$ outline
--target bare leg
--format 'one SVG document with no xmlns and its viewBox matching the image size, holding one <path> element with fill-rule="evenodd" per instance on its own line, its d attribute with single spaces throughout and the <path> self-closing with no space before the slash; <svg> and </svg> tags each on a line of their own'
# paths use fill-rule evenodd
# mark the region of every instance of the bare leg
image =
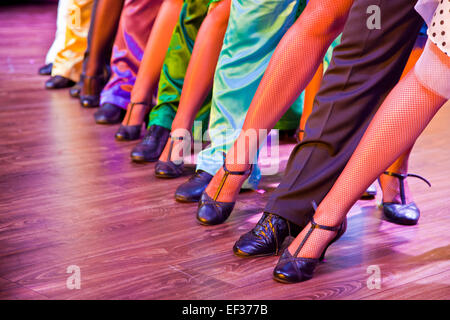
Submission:
<svg viewBox="0 0 450 320">
<path fill-rule="evenodd" d="M 211 4 L 208 13 L 199 30 L 187 70 L 179 105 L 178 110 L 172 124 L 172 133 L 179 129 L 183 129 L 187 132 L 190 132 L 197 113 L 206 97 L 212 88 L 215 69 L 222 45 L 228 22 L 230 10 L 231 0 L 223 0 L 223 1 Z M 160 161 L 166 161 L 169 157 L 170 139 L 164 149 L 160 157 Z M 173 148 L 171 160 L 177 160 L 181 158 L 182 154 L 175 152 L 178 148 Z"/>
<path fill-rule="evenodd" d="M 424 85 L 413 70 L 392 90 L 376 114 L 347 165 L 330 191 L 320 204 L 314 216 L 315 221 L 321 225 L 334 226 L 341 224 L 349 210 L 372 181 L 401 155 L 408 151 L 439 109 L 448 100 Z M 317 258 L 335 233 L 322 230 L 313 232 L 301 250 L 298 256 Z M 430 66 L 435 70 L 450 68 L 450 59 L 433 44 L 431 45 L 440 57 L 442 65 Z M 308 225 L 292 243 L 289 247 L 289 252 L 294 253 L 310 227 Z"/>
<path fill-rule="evenodd" d="M 106 63 L 112 47 L 117 30 L 120 17 L 124 1 L 124 0 L 107 1 L 103 0 L 98 0 L 96 6 L 94 19 L 91 25 L 92 30 L 90 30 L 91 36 L 89 46 L 89 56 L 84 71 L 87 76 L 94 76 L 102 74 L 104 71 L 103 69 Z"/>
<path fill-rule="evenodd" d="M 180 14 L 183 2 L 182 0 L 165 0 L 160 9 L 147 43 L 142 61 L 140 65 L 135 84 L 131 93 L 131 102 L 146 102 L 148 106 L 151 101 L 152 94 L 157 84 L 163 63 L 173 30 Z M 129 107 L 122 123 L 124 125 L 137 125 L 142 124 L 145 116 L 149 111 L 149 107 L 141 104 L 134 107 L 131 114 Z"/>
<path fill-rule="evenodd" d="M 258 133 L 260 129 L 271 130 L 276 123 L 310 82 L 321 63 L 327 49 L 342 29 L 353 1 L 349 0 L 341 1 L 321 1 L 311 0 L 297 20 L 284 36 L 278 45 L 256 92 L 243 125 L 242 132 L 228 153 L 226 159 L 227 168 L 232 171 L 244 171 L 249 168 L 249 164 L 255 157 L 259 143 L 248 143 L 246 147 L 239 148 L 246 144 L 246 131 L 253 128 Z M 217 198 L 217 201 L 233 202 L 247 176 L 230 175 Z M 205 191 L 211 198 L 220 185 L 224 172 L 221 168 L 211 181 Z M 241 157 L 245 154 L 245 159 L 239 163 L 236 159 L 237 154 Z"/>
</svg>

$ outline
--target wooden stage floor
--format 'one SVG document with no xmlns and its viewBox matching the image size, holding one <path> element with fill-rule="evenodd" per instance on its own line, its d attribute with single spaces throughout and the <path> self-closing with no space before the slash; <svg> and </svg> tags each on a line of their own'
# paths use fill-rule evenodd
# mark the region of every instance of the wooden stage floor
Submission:
<svg viewBox="0 0 450 320">
<path fill-rule="evenodd" d="M 251 228 L 258 219 L 273 186 L 280 181 L 281 174 L 264 179 L 261 188 L 267 192 L 249 192 L 241 194 L 231 218 L 223 226 L 203 227 L 195 222 L 196 204 L 181 204 L 174 201 L 173 194 L 177 186 L 186 179 L 158 180 L 153 175 L 154 164 L 141 165 L 130 162 L 129 153 L 135 143 L 114 142 L 113 135 L 118 127 L 96 125 L 93 120 L 94 110 L 85 110 L 63 90 L 47 91 L 43 88 L 46 77 L 38 76 L 37 72 L 51 43 L 55 28 L 56 5 L 27 5 L 20 7 L 3 7 L 0 11 L 0 127 L 2 131 L 0 144 L 0 299 L 450 299 L 449 197 L 450 191 L 450 104 L 443 108 L 418 141 L 411 160 L 411 172 L 422 174 L 432 182 L 432 189 L 419 181 L 409 180 L 416 202 L 422 211 L 422 218 L 417 226 L 398 226 L 383 220 L 376 200 L 358 202 L 351 211 L 349 218 L 349 231 L 328 252 L 328 262 L 320 265 L 313 280 L 297 285 L 285 285 L 274 282 L 270 275 L 279 257 L 244 259 L 233 256 L 232 247 L 239 236 Z M 66 286 L 67 268 L 73 264 L 81 269 L 81 289 L 69 290 Z M 370 276 L 366 269 L 375 265 L 381 269 L 381 289 L 368 289 L 367 282 Z M 286 158 L 292 145 L 283 148 Z"/>
</svg>

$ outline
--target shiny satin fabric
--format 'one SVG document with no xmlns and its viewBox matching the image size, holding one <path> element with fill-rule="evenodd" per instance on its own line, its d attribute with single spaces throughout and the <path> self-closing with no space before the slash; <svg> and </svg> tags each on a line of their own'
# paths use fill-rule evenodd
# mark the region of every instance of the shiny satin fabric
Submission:
<svg viewBox="0 0 450 320">
<path fill-rule="evenodd" d="M 76 82 L 79 81 L 82 70 L 82 65 L 87 45 L 87 39 L 91 18 L 91 14 L 93 7 L 94 0 L 69 0 L 68 7 L 68 13 L 66 25 L 64 48 L 58 52 L 53 62 L 52 76 L 62 76 Z"/>
<path fill-rule="evenodd" d="M 180 15 L 179 19 L 172 35 L 171 39 L 161 72 L 158 89 L 157 102 L 156 106 L 151 110 L 149 125 L 158 125 L 170 129 L 179 105 L 183 84 L 187 69 L 192 53 L 196 36 L 201 25 L 207 14 L 209 0 L 185 0 Z M 208 96 L 204 102 L 196 117 L 196 121 L 202 121 L 204 130 L 206 130 L 209 117 L 209 113 L 211 102 L 211 96 Z M 196 140 L 201 137 L 195 136 Z"/>
<path fill-rule="evenodd" d="M 122 12 L 116 37 L 114 42 L 111 60 L 111 77 L 101 94 L 100 104 L 109 103 L 125 109 L 130 101 L 131 92 L 136 80 L 136 76 L 144 53 L 145 47 L 161 4 L 164 0 L 126 0 Z"/>
<path fill-rule="evenodd" d="M 210 146 L 199 153 L 197 168 L 213 175 L 220 169 L 223 164 L 224 156 L 236 139 L 243 124 L 248 108 L 275 48 L 288 28 L 292 25 L 295 20 L 298 6 L 298 0 L 232 0 L 229 22 L 214 78 L 213 95 L 209 127 L 211 140 Z M 248 180 L 245 187 L 255 188 L 260 180 L 260 169 L 255 165 L 253 171 Z M 295 126 L 299 124 L 298 117 Z"/>
<path fill-rule="evenodd" d="M 58 0 L 57 18 L 56 25 L 57 27 L 54 40 L 46 56 L 45 63 L 47 64 L 52 63 L 55 59 L 58 52 L 64 48 L 66 31 L 66 24 L 68 16 L 68 7 L 70 0 Z"/>
</svg>

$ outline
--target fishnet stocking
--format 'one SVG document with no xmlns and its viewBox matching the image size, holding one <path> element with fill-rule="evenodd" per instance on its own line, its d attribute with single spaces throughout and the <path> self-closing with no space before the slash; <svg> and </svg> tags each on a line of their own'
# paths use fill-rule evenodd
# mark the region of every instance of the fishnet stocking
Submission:
<svg viewBox="0 0 450 320">
<path fill-rule="evenodd" d="M 401 203 L 400 190 L 400 182 L 398 178 L 389 175 L 381 174 L 379 178 L 379 182 L 382 190 L 383 202 Z M 406 65 L 402 74 L 401 79 L 405 77 L 414 67 L 423 52 L 425 43 L 424 39 L 420 37 L 417 41 L 416 46 L 411 53 Z M 408 174 L 408 161 L 412 148 L 410 148 L 395 161 L 386 171 L 401 174 Z M 404 185 L 405 199 L 406 203 L 410 203 L 412 200 L 408 183 L 408 179 L 404 179 Z"/>
<path fill-rule="evenodd" d="M 196 38 L 191 58 L 187 69 L 180 100 L 179 106 L 175 117 L 172 123 L 172 136 L 176 137 L 175 131 L 179 129 L 183 129 L 190 133 L 196 115 L 205 99 L 212 87 L 214 74 L 220 52 L 227 27 L 230 10 L 231 0 L 224 0 L 216 3 L 211 3 L 208 13 L 200 28 Z M 175 145 L 182 143 L 179 141 L 174 141 L 174 146 L 172 151 L 171 160 L 180 160 L 183 155 L 179 152 L 183 147 Z M 167 161 L 169 157 L 170 141 L 168 141 L 159 159 L 162 161 Z"/>
<path fill-rule="evenodd" d="M 246 170 L 249 166 L 247 161 L 245 165 L 232 162 L 233 154 L 244 153 L 247 159 L 254 159 L 261 141 L 244 145 L 248 146 L 240 151 L 238 146 L 243 145 L 246 130 L 253 129 L 258 133 L 260 129 L 271 130 L 282 116 L 295 101 L 311 80 L 322 61 L 327 49 L 342 29 L 353 1 L 349 0 L 336 1 L 330 0 L 323 1 L 311 0 L 297 20 L 283 37 L 274 52 L 251 104 L 243 125 L 243 131 L 239 136 L 226 158 L 228 170 Z M 246 177 L 230 175 L 216 200 L 227 202 L 234 201 Z M 221 168 L 211 181 L 206 190 L 208 196 L 213 196 L 221 181 L 224 173 Z"/>
<path fill-rule="evenodd" d="M 414 72 L 410 72 L 392 91 L 388 96 L 376 114 L 351 158 L 340 176 L 330 191 L 321 203 L 315 214 L 315 221 L 321 225 L 334 226 L 341 224 L 347 213 L 364 191 L 380 173 L 384 171 L 397 157 L 410 148 L 438 110 L 447 100 L 423 85 Z M 298 255 L 302 257 L 319 257 L 325 246 L 336 233 L 316 229 Z M 309 225 L 299 235 L 289 247 L 289 252 L 294 253 L 308 229 Z M 449 68 L 450 60 L 447 56 L 448 65 L 436 64 L 426 64 L 429 69 Z"/>
<path fill-rule="evenodd" d="M 222 167 L 214 176 L 208 185 L 205 191 L 211 197 L 215 200 L 222 202 L 233 202 L 236 198 L 244 181 L 247 179 L 248 175 L 228 175 L 224 184 L 220 192 L 215 199 L 214 196 L 218 189 L 222 181 L 225 172 Z M 234 144 L 233 146 L 226 155 L 225 164 L 228 171 L 239 171 L 243 172 L 250 168 L 250 162 L 248 158 L 244 159 L 239 159 L 237 155 L 240 148 L 237 148 Z M 248 143 L 245 147 L 248 151 Z"/>
<path fill-rule="evenodd" d="M 400 182 L 398 178 L 384 174 L 381 174 L 379 178 L 380 185 L 382 189 L 383 195 L 383 202 L 401 203 L 400 190 Z M 409 156 L 411 152 L 412 148 L 410 148 L 395 161 L 386 171 L 395 173 L 404 174 L 408 173 L 408 164 Z M 410 203 L 412 200 L 409 187 L 406 178 L 404 181 L 405 199 L 406 203 Z"/>
<path fill-rule="evenodd" d="M 177 22 L 183 4 L 183 0 L 165 0 L 162 4 L 154 23 L 152 30 L 145 48 L 144 55 L 141 62 L 134 86 L 131 93 L 131 101 L 136 102 L 146 102 L 150 104 L 152 95 L 157 84 L 167 50 L 169 46 L 171 36 Z M 125 125 L 137 125 L 142 124 L 145 116 L 149 112 L 149 108 L 141 105 L 137 105 L 130 113 L 130 108 L 127 108 L 127 113 L 122 124 Z"/>
</svg>

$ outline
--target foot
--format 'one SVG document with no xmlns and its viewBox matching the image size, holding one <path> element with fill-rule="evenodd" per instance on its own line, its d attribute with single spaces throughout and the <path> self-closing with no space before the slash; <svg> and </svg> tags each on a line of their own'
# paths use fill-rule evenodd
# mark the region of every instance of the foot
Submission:
<svg viewBox="0 0 450 320">
<path fill-rule="evenodd" d="M 46 89 L 55 89 L 66 88 L 71 87 L 75 85 L 75 82 L 67 78 L 60 76 L 56 76 L 52 77 L 46 81 L 45 86 Z"/>
<path fill-rule="evenodd" d="M 121 122 L 122 121 L 125 114 L 125 110 L 115 105 L 109 103 L 105 103 L 94 113 L 94 118 L 97 124 L 116 124 Z"/>
<path fill-rule="evenodd" d="M 406 204 L 388 203 L 383 203 L 383 213 L 387 220 L 393 223 L 401 225 L 415 225 L 418 223 L 420 216 L 420 210 L 414 202 Z"/>
<path fill-rule="evenodd" d="M 260 220 L 252 230 L 241 236 L 234 246 L 233 249 L 234 254 L 240 257 L 256 257 L 272 255 L 278 255 L 280 252 L 282 244 L 286 237 L 290 235 L 295 236 L 299 233 L 300 228 L 280 216 L 268 213 L 264 213 Z"/>
<path fill-rule="evenodd" d="M 53 64 L 51 63 L 49 63 L 45 65 L 40 67 L 38 70 L 38 74 L 41 75 L 51 75 L 52 68 Z"/>
<path fill-rule="evenodd" d="M 182 136 L 172 136 L 172 133 L 155 167 L 155 176 L 159 178 L 176 178 L 182 175 L 184 166 L 183 161 L 183 156 L 185 152 L 185 146 L 189 147 L 186 142 L 190 137 Z"/>
<path fill-rule="evenodd" d="M 170 134 L 170 130 L 158 125 L 152 125 L 148 130 L 145 137 L 143 139 L 131 152 L 131 159 L 136 162 L 152 162 L 157 161 L 160 156 L 163 149 L 168 139 Z"/>
<path fill-rule="evenodd" d="M 126 114 L 118 130 L 115 135 L 115 139 L 118 141 L 129 141 L 136 140 L 140 138 L 142 126 L 144 119 L 148 113 L 150 106 L 145 102 L 130 102 L 127 107 Z"/>
<path fill-rule="evenodd" d="M 142 124 L 138 125 L 126 125 L 128 126 L 120 125 L 120 126 L 115 134 L 115 139 L 118 141 L 130 141 L 137 140 L 140 138 L 141 134 Z"/>
<path fill-rule="evenodd" d="M 92 76 L 83 75 L 82 88 L 80 94 L 80 101 L 81 105 L 85 108 L 94 108 L 99 106 L 100 100 L 100 94 L 104 86 L 106 85 L 107 79 L 105 75 L 101 74 L 102 75 Z"/>
<path fill-rule="evenodd" d="M 212 175 L 202 170 L 197 170 L 193 176 L 186 182 L 180 185 L 177 189 L 175 193 L 175 199 L 180 202 L 198 202 L 200 199 L 202 194 L 208 185 L 212 178 Z"/>
<path fill-rule="evenodd" d="M 143 102 L 130 102 L 127 107 L 126 113 L 124 118 L 122 122 L 122 126 L 132 126 L 141 125 L 144 121 L 149 112 L 150 108 L 150 107 L 147 103 Z"/>
<path fill-rule="evenodd" d="M 78 98 L 80 97 L 81 85 L 79 81 L 78 83 L 71 88 L 69 90 L 69 95 L 74 98 Z"/>
<path fill-rule="evenodd" d="M 379 179 L 383 192 L 383 201 L 382 203 L 384 215 L 388 221 L 402 225 L 414 225 L 418 223 L 420 216 L 420 211 L 416 204 L 412 202 L 411 197 L 406 179 L 408 176 L 418 178 L 422 180 L 430 186 L 432 185 L 424 178 L 413 174 L 401 174 L 389 172 L 385 172 Z"/>
<path fill-rule="evenodd" d="M 235 199 L 243 183 L 252 170 L 250 165 L 224 165 L 215 175 L 202 195 L 199 204 L 197 212 L 197 220 L 203 225 L 215 225 L 223 223 L 230 216 L 235 204 Z"/>
<path fill-rule="evenodd" d="M 330 245 L 336 241 L 345 233 L 347 225 L 346 220 L 339 226 L 333 226 L 323 225 L 317 222 L 312 219 L 310 224 L 308 224 L 283 253 L 278 262 L 273 272 L 273 276 L 274 280 L 284 283 L 296 283 L 305 281 L 312 278 L 315 269 L 319 262 L 323 260 L 327 249 Z"/>
<path fill-rule="evenodd" d="M 224 180 L 225 173 L 224 166 L 216 173 L 211 181 L 208 185 L 205 191 L 209 197 L 214 199 L 215 201 L 224 202 L 235 202 L 238 194 L 243 184 L 248 177 L 251 171 L 251 166 L 247 164 L 226 164 L 225 168 L 230 172 Z M 241 173 L 246 172 L 246 174 L 231 174 L 234 172 L 239 172 Z"/>
</svg>

